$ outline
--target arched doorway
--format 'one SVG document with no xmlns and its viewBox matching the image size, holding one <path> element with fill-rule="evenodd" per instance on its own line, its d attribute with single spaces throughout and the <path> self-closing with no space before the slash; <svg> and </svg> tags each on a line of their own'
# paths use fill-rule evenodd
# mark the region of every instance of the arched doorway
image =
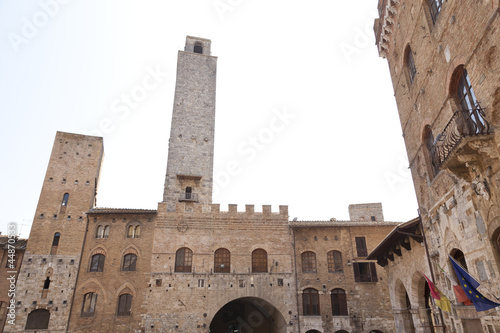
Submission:
<svg viewBox="0 0 500 333">
<path fill-rule="evenodd" d="M 244 297 L 232 301 L 224 305 L 215 315 L 210 325 L 210 333 L 248 333 L 252 332 L 267 333 L 286 333 L 286 322 L 282 314 L 271 304 L 261 299 L 253 297 Z"/>
<path fill-rule="evenodd" d="M 309 330 L 305 333 L 322 333 L 320 331 L 316 330 Z"/>
</svg>

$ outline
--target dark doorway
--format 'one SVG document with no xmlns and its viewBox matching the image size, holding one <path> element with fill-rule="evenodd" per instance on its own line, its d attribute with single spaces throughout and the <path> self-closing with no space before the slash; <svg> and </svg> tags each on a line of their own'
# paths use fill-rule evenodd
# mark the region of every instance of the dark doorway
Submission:
<svg viewBox="0 0 500 333">
<path fill-rule="evenodd" d="M 230 302 L 223 306 L 215 315 L 210 325 L 210 333 L 248 333 L 252 332 L 267 333 L 286 333 L 286 323 L 281 313 L 273 306 L 269 303 L 261 299 L 252 297 L 245 297 Z"/>
</svg>

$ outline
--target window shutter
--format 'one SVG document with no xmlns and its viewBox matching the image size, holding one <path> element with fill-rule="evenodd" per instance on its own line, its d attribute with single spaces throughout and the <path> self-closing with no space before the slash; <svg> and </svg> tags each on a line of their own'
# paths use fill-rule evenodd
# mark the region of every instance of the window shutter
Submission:
<svg viewBox="0 0 500 333">
<path fill-rule="evenodd" d="M 355 278 L 355 282 L 361 282 L 360 275 L 359 264 L 357 263 L 353 263 L 354 274 Z"/>
<path fill-rule="evenodd" d="M 371 280 L 373 282 L 378 282 L 378 279 L 376 269 L 375 263 L 371 262 L 373 263 L 370 263 Z"/>
<path fill-rule="evenodd" d="M 338 295 L 338 299 L 339 315 L 343 316 L 347 316 L 348 315 L 348 311 L 347 306 L 346 296 L 345 292 L 339 292 Z"/>
</svg>

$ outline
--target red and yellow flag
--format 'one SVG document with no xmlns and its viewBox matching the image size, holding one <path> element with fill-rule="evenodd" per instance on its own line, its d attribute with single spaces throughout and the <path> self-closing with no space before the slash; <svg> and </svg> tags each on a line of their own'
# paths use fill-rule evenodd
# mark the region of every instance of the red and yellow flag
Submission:
<svg viewBox="0 0 500 333">
<path fill-rule="evenodd" d="M 449 299 L 435 286 L 433 282 L 431 282 L 429 278 L 422 273 L 426 280 L 428 284 L 431 294 L 431 295 L 435 301 L 436 305 L 444 311 L 449 312 L 451 312 L 451 303 Z"/>
</svg>

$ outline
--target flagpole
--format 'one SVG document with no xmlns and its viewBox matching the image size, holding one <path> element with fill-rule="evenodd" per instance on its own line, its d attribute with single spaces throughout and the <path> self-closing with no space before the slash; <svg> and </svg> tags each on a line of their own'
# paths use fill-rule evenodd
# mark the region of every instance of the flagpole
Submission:
<svg viewBox="0 0 500 333">
<path fill-rule="evenodd" d="M 418 214 L 423 238 L 424 246 L 428 263 L 430 270 L 432 282 L 435 284 L 434 272 L 431 261 L 428 249 L 422 218 L 421 219 L 420 209 L 418 209 Z M 439 315 L 441 323 L 443 330 L 444 333 L 446 333 L 446 327 L 443 316 L 441 308 L 438 307 Z"/>
</svg>

